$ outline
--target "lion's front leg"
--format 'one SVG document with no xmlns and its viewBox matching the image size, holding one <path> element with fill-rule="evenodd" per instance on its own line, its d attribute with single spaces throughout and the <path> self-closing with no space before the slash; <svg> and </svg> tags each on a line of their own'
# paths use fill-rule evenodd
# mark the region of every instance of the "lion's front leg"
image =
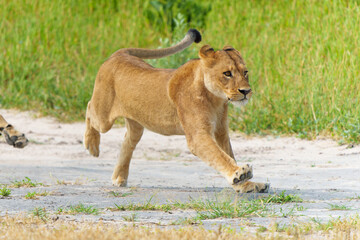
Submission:
<svg viewBox="0 0 360 240">
<path fill-rule="evenodd" d="M 232 158 L 224 151 L 223 151 L 211 136 L 212 135 L 205 133 L 194 135 L 190 135 L 192 136 L 186 135 L 189 147 L 193 154 L 197 156 L 222 174 L 233 188 L 238 192 L 238 187 L 253 177 L 252 167 L 248 164 L 241 166 L 236 166 L 236 161 Z"/>
<path fill-rule="evenodd" d="M 236 171 L 231 179 L 233 179 L 232 186 L 234 190 L 242 193 L 256 192 L 263 193 L 269 191 L 269 184 L 259 183 L 255 183 L 247 180 L 252 179 L 253 173 L 252 167 L 248 164 L 239 167 L 241 170 Z M 215 138 L 217 143 L 221 148 L 224 151 L 233 159 L 236 165 L 236 161 L 232 149 L 228 132 L 227 119 L 224 117 L 223 121 L 218 125 L 215 134 Z"/>
</svg>

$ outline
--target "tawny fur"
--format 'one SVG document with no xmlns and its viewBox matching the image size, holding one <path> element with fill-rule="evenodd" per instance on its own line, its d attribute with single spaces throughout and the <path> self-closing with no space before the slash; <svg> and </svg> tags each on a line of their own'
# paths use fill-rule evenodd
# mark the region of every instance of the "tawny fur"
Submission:
<svg viewBox="0 0 360 240">
<path fill-rule="evenodd" d="M 189 32 L 183 41 L 171 48 L 158 50 L 122 49 L 113 54 L 100 68 L 96 78 L 93 94 L 88 104 L 86 116 L 86 130 L 84 140 L 85 146 L 93 156 L 99 156 L 100 133 L 104 133 L 110 130 L 115 120 L 120 117 L 124 117 L 127 130 L 126 135 L 121 147 L 121 152 L 112 176 L 113 185 L 126 186 L 132 154 L 143 133 L 144 128 L 165 135 L 185 135 L 190 151 L 222 174 L 236 191 L 247 192 L 263 192 L 268 190 L 268 184 L 248 182 L 252 175 L 252 167 L 247 164 L 242 166 L 237 166 L 229 139 L 227 113 L 229 100 L 245 104 L 252 95 L 247 76 L 246 66 L 239 52 L 231 47 L 226 47 L 222 50 L 216 52 L 208 45 L 203 46 L 199 52 L 200 59 L 191 60 L 177 69 L 161 69 L 155 68 L 143 61 L 142 58 L 159 58 L 180 51 L 195 41 L 194 34 Z"/>
<path fill-rule="evenodd" d="M 6 121 L 4 117 L 0 114 L 0 135 L 3 135 L 5 139 L 8 144 L 13 146 L 17 148 L 24 148 L 28 143 L 28 141 L 24 134 L 19 132 L 10 124 Z"/>
</svg>

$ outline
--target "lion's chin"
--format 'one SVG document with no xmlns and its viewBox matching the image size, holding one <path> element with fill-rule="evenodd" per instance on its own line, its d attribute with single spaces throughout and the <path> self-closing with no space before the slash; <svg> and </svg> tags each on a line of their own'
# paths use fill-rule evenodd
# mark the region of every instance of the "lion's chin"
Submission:
<svg viewBox="0 0 360 240">
<path fill-rule="evenodd" d="M 231 104 L 237 108 L 240 108 L 244 106 L 248 103 L 248 99 L 243 99 L 245 100 L 235 101 L 230 101 Z"/>
</svg>

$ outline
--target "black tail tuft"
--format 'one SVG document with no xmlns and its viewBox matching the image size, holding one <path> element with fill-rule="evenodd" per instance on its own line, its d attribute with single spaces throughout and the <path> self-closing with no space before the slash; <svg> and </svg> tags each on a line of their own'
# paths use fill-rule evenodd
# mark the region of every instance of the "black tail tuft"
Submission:
<svg viewBox="0 0 360 240">
<path fill-rule="evenodd" d="M 190 29 L 187 34 L 190 34 L 192 38 L 193 38 L 195 43 L 197 43 L 201 42 L 202 38 L 200 32 L 198 30 L 194 29 Z"/>
</svg>

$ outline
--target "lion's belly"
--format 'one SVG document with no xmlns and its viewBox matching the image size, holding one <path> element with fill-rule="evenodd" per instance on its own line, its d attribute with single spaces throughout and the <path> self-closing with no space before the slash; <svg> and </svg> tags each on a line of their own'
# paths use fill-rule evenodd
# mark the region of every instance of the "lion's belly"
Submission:
<svg viewBox="0 0 360 240">
<path fill-rule="evenodd" d="M 126 112 L 126 117 L 133 119 L 139 123 L 147 129 L 160 134 L 165 135 L 183 135 L 184 132 L 176 112 L 176 109 L 165 107 L 163 103 L 162 106 L 151 111 L 141 111 L 139 108 L 137 111 L 131 110 Z M 145 103 L 142 107 L 142 109 L 155 109 Z"/>
<path fill-rule="evenodd" d="M 165 135 L 183 135 L 184 132 L 178 117 L 175 105 L 171 103 L 167 93 L 167 81 L 159 79 L 152 81 L 134 83 L 138 80 L 134 79 L 130 83 L 124 84 L 124 82 L 118 82 L 117 87 L 117 95 L 113 110 L 117 116 L 121 116 L 132 119 L 136 121 L 146 128 L 154 132 Z"/>
<path fill-rule="evenodd" d="M 164 123 L 160 125 L 161 124 L 153 124 L 145 123 L 141 123 L 145 128 L 154 132 L 164 135 L 184 135 L 184 132 L 182 126 L 179 124 L 173 124 L 169 123 L 169 124 Z"/>
</svg>

